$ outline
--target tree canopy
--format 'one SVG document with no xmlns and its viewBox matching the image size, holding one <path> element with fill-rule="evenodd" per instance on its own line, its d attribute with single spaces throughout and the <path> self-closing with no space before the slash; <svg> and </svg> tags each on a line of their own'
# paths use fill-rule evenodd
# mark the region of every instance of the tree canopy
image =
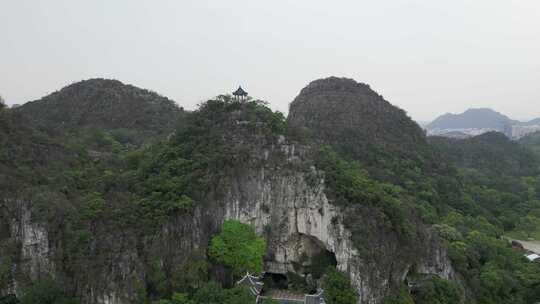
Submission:
<svg viewBox="0 0 540 304">
<path fill-rule="evenodd" d="M 240 276 L 246 272 L 257 274 L 262 273 L 263 259 L 266 249 L 266 243 L 264 239 L 257 236 L 253 228 L 236 220 L 226 220 L 222 226 L 222 230 L 219 234 L 212 238 L 208 252 L 211 259 L 220 264 L 229 268 L 232 272 L 234 276 Z"/>
<path fill-rule="evenodd" d="M 356 291 L 351 285 L 349 277 L 345 274 L 337 270 L 333 267 L 329 267 L 326 273 L 322 283 L 322 287 L 324 291 L 324 298 L 327 304 L 356 304 L 358 300 L 358 296 Z"/>
</svg>

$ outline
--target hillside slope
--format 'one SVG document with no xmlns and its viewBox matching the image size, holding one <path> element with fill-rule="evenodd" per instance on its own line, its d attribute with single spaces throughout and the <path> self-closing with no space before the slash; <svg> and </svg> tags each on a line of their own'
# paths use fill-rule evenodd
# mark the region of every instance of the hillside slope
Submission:
<svg viewBox="0 0 540 304">
<path fill-rule="evenodd" d="M 228 292 L 234 278 L 230 268 L 209 257 L 208 246 L 224 221 L 231 219 L 251 225 L 266 242 L 266 254 L 260 266 L 266 271 L 268 287 L 277 278 L 283 287 L 295 292 L 316 292 L 327 269 L 341 270 L 344 282 L 354 290 L 354 298 L 361 304 L 403 303 L 530 303 L 540 282 L 539 269 L 498 238 L 509 217 L 498 206 L 519 206 L 516 218 L 532 210 L 538 189 L 529 176 L 513 175 L 511 187 L 492 189 L 467 180 L 444 158 L 445 152 L 430 144 L 415 122 L 365 86 L 349 79 L 331 78 L 312 82 L 292 104 L 288 124 L 281 113 L 270 110 L 265 102 L 249 99 L 240 102 L 224 94 L 201 104 L 197 110 L 186 114 L 169 137 L 157 132 L 147 135 L 154 139 L 141 146 L 122 145 L 111 128 L 130 126 L 129 116 L 120 126 L 109 120 L 67 120 L 72 128 L 66 133 L 40 116 L 23 118 L 27 114 L 13 109 L 0 113 L 0 171 L 0 196 L 0 304 L 6 294 L 24 299 L 33 292 L 73 298 L 69 303 L 96 304 L 171 303 L 173 297 L 188 298 L 196 304 L 221 303 L 249 304 L 254 301 L 249 294 L 241 301 L 219 298 L 215 292 L 222 287 Z M 515 198 L 530 198 L 531 204 L 515 204 Z M 30 118 L 44 133 L 24 121 Z"/>
<path fill-rule="evenodd" d="M 540 156 L 540 131 L 538 132 L 532 133 L 519 139 L 518 142 L 519 144 L 532 150 L 538 155 Z"/>
<path fill-rule="evenodd" d="M 413 192 L 432 191 L 431 203 L 437 206 L 437 201 L 446 204 L 459 199 L 459 188 L 456 188 L 453 167 L 442 161 L 436 151 L 429 145 L 422 129 L 402 110 L 392 105 L 367 85 L 350 79 L 332 77 L 314 81 L 304 88 L 291 104 L 288 120 L 289 128 L 298 133 L 304 133 L 315 142 L 332 146 L 335 150 L 346 158 L 358 161 L 369 171 L 370 176 L 378 180 L 399 185 Z"/>
<path fill-rule="evenodd" d="M 408 153 L 417 147 L 426 144 L 424 134 L 418 125 L 408 117 L 404 111 L 393 106 L 367 85 L 353 80 L 344 78 L 331 77 L 314 81 L 304 88 L 291 104 L 289 114 L 288 121 L 291 128 L 304 128 L 310 130 L 314 139 L 335 144 L 341 151 L 367 159 L 373 156 L 369 152 L 383 148 L 402 154 Z"/>
<path fill-rule="evenodd" d="M 441 137 L 429 137 L 431 143 L 441 149 L 447 158 L 456 164 L 461 167 L 474 169 L 495 174 L 502 174 L 518 176 L 529 176 L 534 175 L 540 171 L 538 167 L 539 161 L 531 152 L 512 141 L 501 133 L 495 132 L 490 132 L 470 138 L 462 139 L 461 140 Z"/>
<path fill-rule="evenodd" d="M 286 138 L 284 117 L 256 101 L 239 102 L 223 97 L 203 104 L 199 110 L 189 114 L 174 135 L 157 144 L 135 150 L 110 150 L 106 157 L 95 158 L 86 150 L 79 151 L 62 165 L 46 168 L 50 178 L 16 185 L 14 191 L 0 193 L 0 221 L 8 224 L 0 226 L 0 253 L 14 263 L 13 271 L 3 275 L 10 279 L 0 292 L 15 288 L 20 294 L 30 282 L 36 282 L 52 274 L 67 294 L 81 299 L 83 303 L 105 303 L 122 304 L 135 302 L 138 287 L 146 299 L 153 300 L 168 295 L 172 290 L 185 288 L 184 275 L 192 265 L 206 260 L 205 252 L 210 238 L 225 219 L 237 219 L 252 225 L 268 244 L 265 270 L 276 275 L 298 277 L 303 284 L 316 284 L 311 270 L 325 265 L 313 265 L 321 253 L 334 258 L 336 267 L 347 274 L 362 303 L 379 303 L 390 293 L 399 289 L 405 277 L 411 273 L 453 278 L 454 274 L 446 252 L 434 230 L 422 224 L 407 201 L 402 201 L 395 192 L 364 175 L 362 171 L 346 172 L 348 166 L 330 151 L 320 152 L 317 145 L 300 144 Z M 333 181 L 343 178 L 356 187 L 369 186 L 359 195 L 344 194 Z M 164 287 L 155 282 L 154 273 L 162 275 Z M 360 226 L 357 218 L 365 218 Z"/>
<path fill-rule="evenodd" d="M 475 204 L 471 205 L 471 212 L 481 214 L 506 231 L 510 231 L 517 228 L 533 231 L 538 228 L 525 228 L 524 221 L 530 215 L 532 222 L 538 216 L 540 191 L 540 157 L 533 152 L 529 147 L 521 145 L 511 140 L 499 132 L 490 132 L 475 137 L 459 140 L 440 137 L 431 137 L 430 141 L 446 158 L 454 163 L 459 167 L 461 176 L 469 196 Z"/>
<path fill-rule="evenodd" d="M 183 111 L 171 100 L 153 92 L 128 85 L 116 80 L 100 79 L 91 79 L 72 84 L 60 90 L 38 100 L 26 103 L 15 110 L 22 114 L 33 127 L 52 133 L 62 133 L 67 131 L 85 128 L 94 128 L 106 130 L 119 129 L 127 129 L 154 134 L 161 134 L 171 132 L 174 128 L 177 120 L 183 115 Z"/>
</svg>

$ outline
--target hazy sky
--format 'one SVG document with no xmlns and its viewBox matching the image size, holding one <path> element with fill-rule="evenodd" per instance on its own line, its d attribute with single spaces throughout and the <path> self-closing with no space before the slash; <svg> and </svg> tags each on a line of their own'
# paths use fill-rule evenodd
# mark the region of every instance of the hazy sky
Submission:
<svg viewBox="0 0 540 304">
<path fill-rule="evenodd" d="M 0 0 L 0 94 L 11 104 L 37 99 L 75 81 L 97 77 L 114 78 L 130 84 L 150 89 L 173 99 L 186 108 L 192 109 L 201 101 L 221 93 L 230 92 L 241 83 L 252 96 L 268 100 L 273 108 L 286 112 L 289 104 L 303 87 L 313 80 L 331 75 L 348 77 L 367 83 L 392 103 L 401 107 L 417 120 L 429 120 L 444 112 L 461 112 L 470 107 L 490 107 L 519 119 L 540 117 L 540 0 L 375 0 L 371 1 L 265 0 L 192 0 L 151 1 L 137 0 Z"/>
</svg>

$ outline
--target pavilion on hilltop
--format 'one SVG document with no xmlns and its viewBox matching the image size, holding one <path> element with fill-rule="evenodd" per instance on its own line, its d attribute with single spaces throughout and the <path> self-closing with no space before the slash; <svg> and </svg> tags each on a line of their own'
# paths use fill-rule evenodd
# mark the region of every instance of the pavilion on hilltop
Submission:
<svg viewBox="0 0 540 304">
<path fill-rule="evenodd" d="M 235 98 L 236 99 L 240 101 L 246 100 L 248 95 L 248 94 L 245 90 L 244 91 L 240 85 L 239 87 L 236 91 L 232 93 Z"/>
</svg>

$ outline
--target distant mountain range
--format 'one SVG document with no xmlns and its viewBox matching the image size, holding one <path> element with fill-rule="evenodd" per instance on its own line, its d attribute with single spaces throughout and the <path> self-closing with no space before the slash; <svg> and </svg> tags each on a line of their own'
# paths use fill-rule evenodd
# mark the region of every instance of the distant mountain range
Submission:
<svg viewBox="0 0 540 304">
<path fill-rule="evenodd" d="M 487 132 L 494 131 L 500 132 L 513 139 L 518 139 L 528 134 L 540 131 L 540 118 L 535 119 L 527 122 L 523 122 L 512 119 L 505 115 L 488 108 L 478 108 L 474 109 L 470 109 L 460 114 L 454 114 L 448 113 L 440 116 L 430 123 L 425 126 L 428 135 L 433 136 L 440 136 L 460 138 L 464 138 L 479 135 Z"/>
</svg>

